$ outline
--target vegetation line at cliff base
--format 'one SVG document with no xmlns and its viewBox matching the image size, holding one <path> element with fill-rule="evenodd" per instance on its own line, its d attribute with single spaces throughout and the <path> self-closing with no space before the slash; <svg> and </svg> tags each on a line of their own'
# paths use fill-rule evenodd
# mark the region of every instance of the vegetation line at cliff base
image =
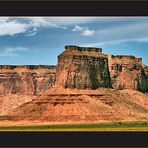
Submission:
<svg viewBox="0 0 148 148">
<path fill-rule="evenodd" d="M 113 122 L 111 123 L 90 123 L 92 124 L 88 123 L 72 124 L 67 124 L 43 125 L 30 125 L 24 126 L 26 125 L 12 126 L 0 126 L 0 131 L 148 131 L 148 122 Z"/>
</svg>

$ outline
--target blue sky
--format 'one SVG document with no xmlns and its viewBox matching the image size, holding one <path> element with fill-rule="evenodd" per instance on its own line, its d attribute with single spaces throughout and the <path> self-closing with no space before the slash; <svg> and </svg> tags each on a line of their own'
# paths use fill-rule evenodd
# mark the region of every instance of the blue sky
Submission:
<svg viewBox="0 0 148 148">
<path fill-rule="evenodd" d="M 143 63 L 148 65 L 148 17 L 0 17 L 0 65 L 6 64 L 13 65 L 35 65 L 39 64 L 54 65 L 57 63 L 57 57 L 64 49 L 64 45 L 74 45 L 90 47 L 100 47 L 103 49 L 103 53 L 116 55 L 123 54 L 125 55 L 128 54 L 143 58 Z"/>
</svg>

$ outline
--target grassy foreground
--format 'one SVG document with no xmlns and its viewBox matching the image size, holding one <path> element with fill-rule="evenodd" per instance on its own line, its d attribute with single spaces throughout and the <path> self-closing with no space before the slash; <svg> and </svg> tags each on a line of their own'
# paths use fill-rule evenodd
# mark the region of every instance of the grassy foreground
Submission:
<svg viewBox="0 0 148 148">
<path fill-rule="evenodd" d="M 148 131 L 148 122 L 112 122 L 110 123 L 83 123 L 71 124 L 67 124 L 49 125 L 39 125 L 21 126 L 0 126 L 0 131 Z"/>
</svg>

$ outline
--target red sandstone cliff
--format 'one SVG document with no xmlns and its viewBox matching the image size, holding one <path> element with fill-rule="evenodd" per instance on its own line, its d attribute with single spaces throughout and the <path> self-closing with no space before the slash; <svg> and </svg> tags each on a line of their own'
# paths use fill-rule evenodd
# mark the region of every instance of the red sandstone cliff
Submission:
<svg viewBox="0 0 148 148">
<path fill-rule="evenodd" d="M 131 56 L 126 55 L 126 56 L 121 55 L 119 56 L 107 55 L 103 54 L 101 48 L 87 48 L 75 46 L 65 46 L 65 50 L 58 56 L 58 61 L 57 66 L 31 65 L 29 66 L 22 66 L 0 65 L 0 95 L 11 94 L 15 94 L 36 95 L 45 91 L 55 85 L 59 87 L 61 86 L 65 88 L 90 89 L 95 89 L 101 87 L 111 87 L 115 89 L 131 89 L 138 90 L 144 92 L 148 92 L 148 68 L 142 63 L 142 59 Z"/>
<path fill-rule="evenodd" d="M 55 70 L 56 72 L 55 66 L 34 65 L 23 66 L 0 65 L 0 115 L 1 115 L 5 114 L 26 102 L 30 101 L 34 98 L 39 94 L 44 92 L 53 86 L 55 82 Z"/>
<path fill-rule="evenodd" d="M 85 89 L 89 88 L 92 89 L 96 89 L 99 87 L 110 87 L 110 78 L 108 66 L 108 59 L 106 55 L 102 54 L 102 49 L 96 48 L 86 48 L 75 46 L 66 46 L 64 52 L 58 56 L 58 60 L 56 76 L 56 84 L 57 86 L 61 86 L 65 88 L 70 88 Z"/>
<path fill-rule="evenodd" d="M 133 56 L 125 55 L 116 56 L 110 55 L 109 57 L 108 55 L 109 63 L 109 68 L 111 80 L 112 86 L 113 88 L 118 90 L 123 89 L 129 89 L 138 90 L 144 92 L 148 92 L 148 73 L 146 72 L 146 68 L 142 62 L 142 60 L 141 58 L 137 58 Z"/>
<path fill-rule="evenodd" d="M 13 66 L 1 65 L 0 68 L 0 95 L 11 94 L 30 95 L 36 95 L 45 91 L 54 85 L 55 81 L 55 70 L 56 72 L 55 66 L 45 66 L 39 65 L 21 66 Z"/>
<path fill-rule="evenodd" d="M 148 92 L 148 67 L 142 63 L 142 59 L 131 56 L 109 56 L 102 53 L 102 49 L 98 48 L 87 48 L 75 46 L 66 46 L 64 51 L 58 57 L 58 63 L 56 67 L 54 66 L 0 66 L 0 101 L 1 113 L 0 120 L 27 120 L 54 121 L 96 121 L 103 120 L 111 121 L 134 120 L 147 120 L 148 114 L 148 95 L 137 91 Z"/>
</svg>

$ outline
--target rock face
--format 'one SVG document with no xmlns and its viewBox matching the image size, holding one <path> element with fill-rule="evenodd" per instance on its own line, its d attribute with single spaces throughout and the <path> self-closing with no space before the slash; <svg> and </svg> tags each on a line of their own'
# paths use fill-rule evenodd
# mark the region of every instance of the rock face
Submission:
<svg viewBox="0 0 148 148">
<path fill-rule="evenodd" d="M 138 90 L 144 92 L 148 92 L 148 67 L 143 64 L 141 58 L 137 58 L 133 56 L 126 55 L 122 55 L 116 56 L 103 54 L 101 48 L 90 48 L 74 46 L 65 46 L 65 50 L 58 56 L 58 61 L 57 66 L 35 65 L 22 66 L 0 65 L 0 95 L 10 94 L 31 95 L 37 95 L 47 90 L 53 86 L 61 87 L 65 88 L 88 89 L 96 89 L 100 87 L 110 87 L 118 90 L 123 89 L 129 89 Z"/>
<path fill-rule="evenodd" d="M 147 88 L 146 92 L 148 92 L 148 66 L 144 65 L 144 70 L 146 77 L 146 88 Z"/>
<path fill-rule="evenodd" d="M 101 48 L 87 48 L 75 46 L 66 46 L 64 51 L 58 57 L 58 62 L 57 66 L 0 66 L 0 121 L 7 120 L 16 121 L 25 120 L 30 122 L 36 120 L 43 122 L 50 122 L 57 121 L 55 122 L 83 121 L 87 122 L 92 121 L 148 121 L 148 94 L 142 92 L 148 92 L 148 67 L 142 63 L 142 59 L 127 55 L 126 56 L 122 55 L 118 56 L 108 55 L 103 54 Z M 141 92 L 135 91 L 136 90 L 143 91 Z"/>
<path fill-rule="evenodd" d="M 127 56 L 122 55 L 118 56 L 109 55 L 108 57 L 109 61 L 109 67 L 111 79 L 112 85 L 113 88 L 118 90 L 123 89 L 129 89 L 138 90 L 143 92 L 147 92 L 148 90 L 148 74 L 146 71 L 146 67 L 143 65 L 142 60 L 141 58 L 137 58 L 133 56 Z"/>
<path fill-rule="evenodd" d="M 102 49 L 98 48 L 86 48 L 75 46 L 65 46 L 65 51 L 61 54 L 58 57 L 58 61 L 56 73 L 56 84 L 57 86 L 61 86 L 65 88 L 69 88 L 86 89 L 86 88 L 95 89 L 99 87 L 110 87 L 110 78 L 108 66 L 108 59 L 106 55 L 102 54 Z"/>
<path fill-rule="evenodd" d="M 0 95 L 11 94 L 19 94 L 32 95 L 36 95 L 40 93 L 45 91 L 54 85 L 55 79 L 55 66 L 43 66 L 41 65 L 37 66 L 33 65 L 27 66 L 11 66 L 1 65 L 0 68 Z"/>
</svg>

